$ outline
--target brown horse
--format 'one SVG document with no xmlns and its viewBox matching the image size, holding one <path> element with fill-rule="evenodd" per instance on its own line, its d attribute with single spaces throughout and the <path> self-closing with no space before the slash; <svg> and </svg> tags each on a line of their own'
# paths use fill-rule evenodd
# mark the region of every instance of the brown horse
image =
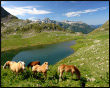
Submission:
<svg viewBox="0 0 110 88">
<path fill-rule="evenodd" d="M 17 63 L 14 61 L 8 61 L 4 64 L 3 69 L 6 69 L 7 66 L 9 68 L 12 63 Z"/>
<path fill-rule="evenodd" d="M 36 65 L 32 67 L 32 72 L 36 73 L 39 72 L 43 73 L 46 79 L 47 75 L 48 66 L 48 62 L 44 62 L 43 65 L 39 66 L 41 65 Z"/>
<path fill-rule="evenodd" d="M 67 65 L 63 64 L 59 66 L 58 69 L 58 75 L 60 70 L 59 80 L 60 79 L 61 80 L 62 75 L 63 77 L 63 73 L 64 71 L 67 72 L 71 72 L 72 75 L 72 77 L 74 72 L 79 80 L 80 78 L 80 72 L 77 67 L 76 67 L 72 65 Z"/>
<path fill-rule="evenodd" d="M 27 65 L 28 69 L 30 65 L 31 67 L 31 68 L 36 65 L 40 65 L 40 62 L 38 61 L 33 61 L 35 62 L 31 62 Z"/>
</svg>

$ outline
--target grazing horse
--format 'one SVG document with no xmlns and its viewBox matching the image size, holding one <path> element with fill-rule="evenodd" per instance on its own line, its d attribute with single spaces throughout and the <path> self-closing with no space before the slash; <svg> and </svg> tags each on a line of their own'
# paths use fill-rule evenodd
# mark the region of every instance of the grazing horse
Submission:
<svg viewBox="0 0 110 88">
<path fill-rule="evenodd" d="M 33 61 L 35 62 L 31 62 L 27 65 L 28 69 L 30 65 L 31 67 L 31 68 L 36 65 L 40 65 L 40 62 L 38 61 Z"/>
<path fill-rule="evenodd" d="M 19 63 L 12 63 L 11 61 L 10 68 L 11 71 L 16 73 L 17 76 L 19 72 L 23 72 L 25 69 L 25 63 L 21 61 L 17 62 Z"/>
<path fill-rule="evenodd" d="M 79 80 L 80 78 L 80 72 L 77 67 L 76 67 L 72 65 L 67 65 L 63 64 L 59 66 L 58 69 L 58 75 L 60 70 L 59 80 L 60 79 L 61 80 L 62 75 L 63 77 L 63 73 L 64 71 L 67 72 L 71 72 L 72 75 L 72 77 L 74 72 Z"/>
<path fill-rule="evenodd" d="M 11 63 L 17 63 L 14 61 L 8 61 L 4 64 L 3 69 L 6 69 L 6 66 L 8 66 L 8 69 L 10 67 Z"/>
<path fill-rule="evenodd" d="M 39 72 L 43 73 L 46 79 L 47 75 L 48 66 L 48 62 L 44 62 L 40 67 L 40 65 L 36 65 L 32 67 L 32 72 L 36 73 Z"/>
</svg>

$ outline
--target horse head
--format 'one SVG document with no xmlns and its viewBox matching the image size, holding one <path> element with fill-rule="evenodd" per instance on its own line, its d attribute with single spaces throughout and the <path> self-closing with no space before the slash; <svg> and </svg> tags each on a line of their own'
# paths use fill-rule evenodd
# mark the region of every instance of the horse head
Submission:
<svg viewBox="0 0 110 88">
<path fill-rule="evenodd" d="M 48 65 L 48 62 L 44 62 L 43 65 Z"/>
<path fill-rule="evenodd" d="M 6 68 L 7 65 L 8 67 L 9 68 L 11 61 L 8 61 L 4 64 L 3 69 L 7 69 Z"/>
<path fill-rule="evenodd" d="M 25 63 L 22 61 L 17 62 L 21 64 L 20 65 L 24 71 L 25 69 Z"/>
<path fill-rule="evenodd" d="M 42 66 L 45 66 L 48 71 L 48 62 L 44 62 Z"/>
</svg>

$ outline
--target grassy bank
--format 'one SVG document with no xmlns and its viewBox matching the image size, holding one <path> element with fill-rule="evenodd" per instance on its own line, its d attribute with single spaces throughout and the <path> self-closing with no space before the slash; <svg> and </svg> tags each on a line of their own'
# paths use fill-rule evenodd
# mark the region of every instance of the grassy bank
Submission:
<svg viewBox="0 0 110 88">
<path fill-rule="evenodd" d="M 45 32 L 39 33 L 32 35 L 34 34 L 30 35 L 32 34 L 28 35 L 24 34 L 25 35 L 10 35 L 4 38 L 2 38 L 1 49 L 1 51 L 5 51 L 14 49 L 26 47 L 39 45 L 48 44 L 57 43 L 61 42 L 68 41 L 76 39 L 83 38 L 82 35 L 78 36 L 80 35 L 70 33 L 68 32 L 69 33 L 64 32 L 55 31 L 51 32 Z"/>
<path fill-rule="evenodd" d="M 98 32 L 97 35 L 93 34 L 87 34 L 89 35 L 85 36 L 85 39 L 80 39 L 76 40 L 77 44 L 71 47 L 77 51 L 72 55 L 68 56 L 70 57 L 65 58 L 60 61 L 55 65 L 54 66 L 53 68 L 57 67 L 61 64 L 69 64 L 74 65 L 79 68 L 79 69 L 81 73 L 82 80 L 85 79 L 85 80 L 81 82 L 84 82 L 86 87 L 109 87 L 109 31 L 104 31 L 106 32 Z M 72 86 L 78 86 L 78 83 L 80 82 L 78 82 L 74 85 L 71 83 L 69 83 L 71 87 Z M 67 83 L 69 81 L 67 80 L 59 84 L 63 84 L 62 85 Z M 69 77 L 68 75 L 67 77 Z M 73 82 L 74 84 L 74 81 Z"/>
</svg>

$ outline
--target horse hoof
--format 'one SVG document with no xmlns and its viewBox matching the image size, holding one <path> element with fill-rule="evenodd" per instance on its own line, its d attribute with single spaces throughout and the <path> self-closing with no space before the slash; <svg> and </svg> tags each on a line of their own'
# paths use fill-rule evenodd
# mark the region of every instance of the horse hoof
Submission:
<svg viewBox="0 0 110 88">
<path fill-rule="evenodd" d="M 60 78 L 59 81 L 62 81 Z"/>
</svg>

